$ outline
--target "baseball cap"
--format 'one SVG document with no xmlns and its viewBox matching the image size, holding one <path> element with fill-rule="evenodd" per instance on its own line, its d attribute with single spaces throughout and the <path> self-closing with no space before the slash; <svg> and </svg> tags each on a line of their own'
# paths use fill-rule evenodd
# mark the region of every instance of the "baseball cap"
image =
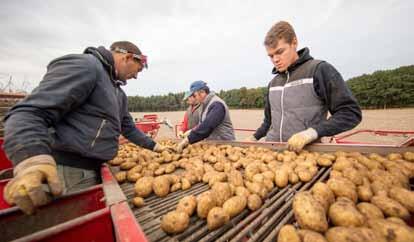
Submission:
<svg viewBox="0 0 414 242">
<path fill-rule="evenodd" d="M 200 90 L 206 87 L 207 87 L 207 83 L 203 81 L 199 80 L 194 82 L 193 82 L 190 87 L 190 92 L 193 93 L 196 91 Z"/>
</svg>

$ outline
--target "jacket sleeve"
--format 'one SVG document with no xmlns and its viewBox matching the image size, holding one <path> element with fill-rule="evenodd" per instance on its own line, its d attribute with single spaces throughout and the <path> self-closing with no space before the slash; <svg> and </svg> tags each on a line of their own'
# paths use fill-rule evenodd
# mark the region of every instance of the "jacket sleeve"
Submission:
<svg viewBox="0 0 414 242">
<path fill-rule="evenodd" d="M 219 102 L 216 102 L 212 103 L 207 111 L 207 113 L 206 117 L 203 122 L 200 123 L 197 127 L 193 128 L 189 136 L 188 135 L 189 143 L 191 144 L 195 143 L 204 139 L 208 137 L 215 128 L 223 122 L 226 113 L 225 108 L 223 104 Z"/>
<path fill-rule="evenodd" d="M 123 136 L 133 143 L 137 145 L 147 149 L 152 150 L 156 144 L 154 140 L 147 136 L 140 130 L 136 127 L 132 117 L 129 112 L 128 109 L 127 98 L 125 94 L 121 89 L 124 101 L 123 102 L 123 115 L 121 127 L 122 131 L 121 131 Z"/>
<path fill-rule="evenodd" d="M 264 119 L 261 125 L 256 131 L 254 134 L 254 137 L 258 140 L 265 136 L 266 136 L 267 133 L 271 125 L 271 116 L 269 98 L 269 87 L 268 85 L 268 90 L 264 97 L 265 101 L 264 114 Z"/>
<path fill-rule="evenodd" d="M 351 129 L 358 125 L 362 118 L 362 112 L 356 100 L 340 74 L 332 65 L 326 62 L 323 62 L 318 65 L 314 75 L 314 87 L 317 94 L 327 106 L 331 115 L 328 119 L 323 121 L 313 128 L 317 131 L 319 137 L 328 136 L 332 136 Z"/>
<path fill-rule="evenodd" d="M 37 87 L 23 100 L 14 106 L 5 116 L 5 138 L 4 149 L 9 159 L 16 165 L 24 159 L 37 155 L 51 153 L 50 140 L 48 130 L 61 120 L 64 115 L 83 103 L 88 97 L 93 90 L 96 84 L 96 63 L 89 58 L 82 55 L 69 55 L 57 59 L 51 62 L 47 68 L 47 72 Z"/>
</svg>

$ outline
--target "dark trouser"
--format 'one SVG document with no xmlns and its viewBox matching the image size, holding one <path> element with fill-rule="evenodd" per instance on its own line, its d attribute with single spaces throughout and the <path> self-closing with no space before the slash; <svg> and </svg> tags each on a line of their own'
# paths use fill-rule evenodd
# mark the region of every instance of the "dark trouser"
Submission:
<svg viewBox="0 0 414 242">
<path fill-rule="evenodd" d="M 100 170 L 101 165 L 104 161 L 82 157 L 76 154 L 68 152 L 57 151 L 53 151 L 52 154 L 57 164 L 58 174 L 64 188 L 63 194 L 73 193 L 101 183 Z"/>
</svg>

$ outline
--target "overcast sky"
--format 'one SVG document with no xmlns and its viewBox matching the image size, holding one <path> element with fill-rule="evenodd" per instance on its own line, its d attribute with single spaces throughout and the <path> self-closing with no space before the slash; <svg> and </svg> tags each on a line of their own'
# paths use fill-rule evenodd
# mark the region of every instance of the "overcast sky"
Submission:
<svg viewBox="0 0 414 242">
<path fill-rule="evenodd" d="M 129 40 L 137 44 L 143 52 L 149 56 L 149 69 L 139 74 L 138 80 L 130 80 L 125 88 L 128 95 L 149 95 L 183 91 L 189 88 L 190 83 L 195 80 L 206 80 L 214 90 L 238 88 L 242 86 L 251 87 L 265 86 L 272 77 L 271 73 L 272 65 L 265 52 L 263 45 L 264 36 L 270 27 L 279 20 L 287 20 L 294 26 L 299 40 L 299 47 L 309 47 L 313 57 L 331 62 L 342 74 L 344 79 L 381 69 L 391 69 L 403 65 L 414 64 L 414 30 L 414 0 L 356 0 L 248 1 L 200 1 L 192 0 L 110 1 L 72 0 L 68 1 L 32 0 L 23 1 L 15 0 L 1 0 L 0 11 L 0 82 L 4 84 L 11 74 L 17 88 L 22 86 L 24 80 L 31 85 L 24 87 L 32 89 L 36 86 L 45 72 L 47 64 L 54 58 L 71 53 L 80 53 L 88 46 L 108 46 L 113 42 L 119 40 Z"/>
</svg>

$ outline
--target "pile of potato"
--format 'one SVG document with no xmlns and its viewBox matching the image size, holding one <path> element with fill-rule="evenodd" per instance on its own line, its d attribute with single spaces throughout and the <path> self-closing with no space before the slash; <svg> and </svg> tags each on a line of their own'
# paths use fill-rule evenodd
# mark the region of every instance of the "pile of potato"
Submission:
<svg viewBox="0 0 414 242">
<path fill-rule="evenodd" d="M 365 156 L 356 152 L 351 153 L 335 152 L 336 158 L 331 171 L 329 180 L 325 183 L 319 182 L 314 185 L 311 190 L 297 193 L 293 201 L 293 209 L 296 221 L 300 229 L 296 229 L 293 225 L 285 225 L 278 233 L 278 242 L 319 242 L 327 241 L 331 242 L 378 241 L 408 242 L 414 240 L 414 229 L 405 223 L 414 213 L 414 191 L 410 191 L 409 179 L 414 178 L 414 152 L 408 152 L 401 154 L 393 153 L 384 157 L 377 154 L 372 154 Z"/>
<path fill-rule="evenodd" d="M 290 184 L 309 181 L 318 173 L 318 166 L 330 166 L 335 159 L 336 155 L 304 151 L 299 154 L 288 151 L 279 152 L 262 147 L 252 146 L 247 148 L 235 147 L 228 145 L 216 145 L 201 143 L 191 145 L 184 149 L 181 154 L 166 151 L 160 154 L 150 151 L 128 143 L 120 147 L 117 157 L 109 161 L 109 165 L 120 166 L 121 171 L 114 175 L 120 184 L 127 181 L 135 183 L 135 192 L 137 196 L 132 200 L 133 204 L 139 207 L 144 205 L 144 199 L 153 193 L 160 197 L 165 197 L 171 192 L 188 189 L 194 184 L 200 182 L 207 183 L 211 189 L 195 197 L 186 197 L 181 200 L 176 210 L 169 213 L 162 218 L 161 228 L 168 233 L 180 233 L 189 225 L 189 218 L 195 211 L 200 218 L 207 218 L 207 225 L 210 230 L 218 228 L 243 211 L 246 207 L 252 211 L 259 209 L 262 205 L 262 201 L 275 186 L 282 188 Z M 162 143 L 173 148 L 175 144 L 170 141 Z M 190 206 L 187 211 L 178 208 Z M 190 205 L 179 205 L 182 203 Z"/>
</svg>

